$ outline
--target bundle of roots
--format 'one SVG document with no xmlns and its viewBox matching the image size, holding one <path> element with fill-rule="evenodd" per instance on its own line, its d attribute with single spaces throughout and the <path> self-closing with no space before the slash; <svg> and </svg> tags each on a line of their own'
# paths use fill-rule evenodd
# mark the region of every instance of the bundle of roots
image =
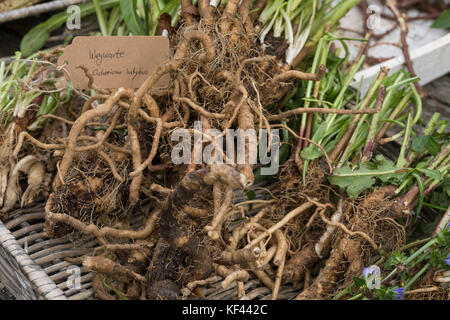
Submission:
<svg viewBox="0 0 450 320">
<path fill-rule="evenodd" d="M 222 11 L 210 6 L 208 0 L 199 0 L 197 8 L 189 1 L 182 1 L 183 26 L 172 35 L 173 54 L 171 59 L 157 68 L 138 90 L 125 89 L 109 90 L 97 88 L 88 70 L 81 66 L 90 80 L 88 85 L 97 93 L 82 103 L 75 98 L 50 119 L 41 137 L 32 136 L 17 119 L 3 131 L 0 186 L 2 212 L 7 212 L 17 204 L 27 205 L 39 194 L 47 198 L 45 231 L 51 238 L 74 232 L 97 237 L 101 245 L 94 256 L 81 257 L 84 268 L 96 273 L 92 286 L 100 299 L 115 299 L 119 296 L 144 299 L 170 299 L 186 297 L 221 276 L 224 289 L 236 280 L 239 298 L 245 295 L 244 282 L 254 276 L 272 290 L 275 300 L 282 283 L 298 284 L 304 278 L 304 288 L 298 298 L 324 298 L 330 295 L 340 279 L 351 279 L 380 247 L 393 248 L 404 239 L 404 231 L 393 218 L 391 202 L 386 202 L 387 197 L 373 195 L 354 201 L 342 198 L 338 201 L 330 188 L 320 184 L 325 174 L 319 166 L 313 167 L 305 187 L 292 160 L 288 161 L 273 191 L 273 200 L 249 206 L 233 204 L 234 190 L 250 187 L 254 183 L 253 166 L 248 162 L 249 142 L 245 146 L 246 164 L 174 165 L 169 160 L 173 145 L 169 135 L 174 129 L 184 128 L 194 132 L 194 121 L 201 120 L 203 129 L 265 129 L 270 132 L 271 123 L 302 113 L 374 113 L 378 110 L 341 110 L 321 108 L 299 108 L 271 115 L 267 107 L 281 99 L 291 88 L 295 79 L 316 81 L 321 79 L 327 68 L 320 66 L 317 73 L 306 73 L 281 64 L 277 56 L 269 55 L 257 42 L 254 11 L 262 8 L 264 1 L 258 2 L 230 0 Z M 20 198 L 19 173 L 27 174 L 28 186 Z M 135 215 L 144 216 L 144 228 L 131 227 Z M 172 79 L 168 87 L 158 87 L 158 80 L 167 75 Z M 317 280 L 308 285 L 314 275 Z"/>
</svg>

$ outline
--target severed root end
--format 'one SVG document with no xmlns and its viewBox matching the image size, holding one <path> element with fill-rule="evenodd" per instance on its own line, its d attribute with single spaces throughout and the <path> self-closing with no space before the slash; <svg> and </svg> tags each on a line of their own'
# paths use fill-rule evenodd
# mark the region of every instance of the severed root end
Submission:
<svg viewBox="0 0 450 320">
<path fill-rule="evenodd" d="M 158 281 L 153 284 L 149 289 L 147 293 L 148 294 L 148 298 L 154 300 L 176 300 L 180 298 L 181 294 L 181 293 L 178 287 L 174 282 L 167 279 L 159 281 Z"/>
</svg>

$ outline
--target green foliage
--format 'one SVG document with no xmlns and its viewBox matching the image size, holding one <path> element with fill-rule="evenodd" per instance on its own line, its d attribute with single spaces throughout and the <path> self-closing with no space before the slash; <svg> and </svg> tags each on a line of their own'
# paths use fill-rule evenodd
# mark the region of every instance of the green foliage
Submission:
<svg viewBox="0 0 450 320">
<path fill-rule="evenodd" d="M 395 288 L 388 288 L 384 286 L 382 286 L 378 289 L 375 289 L 375 293 L 377 298 L 380 300 L 391 300 L 394 298 L 394 294 L 393 289 Z"/>
<path fill-rule="evenodd" d="M 358 288 L 362 287 L 366 287 L 366 283 L 367 283 L 365 278 L 361 277 L 354 277 L 353 279 L 354 285 Z"/>
<path fill-rule="evenodd" d="M 138 14 L 137 7 L 137 0 L 120 0 L 120 10 L 122 14 L 123 18 L 128 29 L 133 35 L 144 35 L 148 34 L 148 31 L 146 32 L 144 24 Z"/>
<path fill-rule="evenodd" d="M 431 252 L 430 257 L 430 262 L 432 267 L 438 269 L 445 269 L 449 268 L 445 261 L 448 255 L 448 252 L 443 251 L 439 250 L 435 250 Z"/>
<path fill-rule="evenodd" d="M 61 104 L 66 102 L 71 99 L 73 90 L 69 87 L 62 91 L 56 89 L 55 84 L 55 75 L 51 73 L 45 76 L 40 82 L 29 87 L 24 86 L 23 82 L 36 71 L 39 63 L 33 62 L 34 56 L 24 61 L 20 52 L 17 52 L 13 61 L 7 67 L 4 62 L 0 63 L 0 115 L 2 120 L 2 124 L 7 124 L 12 118 L 12 116 L 23 115 L 28 108 L 39 106 L 37 113 L 35 122 L 27 128 L 33 130 L 41 128 L 47 119 L 41 117 L 42 115 L 53 114 Z"/>
<path fill-rule="evenodd" d="M 27 57 L 36 52 L 44 46 L 51 32 L 59 28 L 66 22 L 69 15 L 66 11 L 56 14 L 43 23 L 39 24 L 30 30 L 23 38 L 20 45 L 20 49 L 23 55 Z M 84 17 L 94 13 L 95 12 L 95 8 L 93 3 L 89 3 L 80 5 L 80 16 Z M 100 2 L 100 6 L 105 9 L 111 7 L 116 4 L 118 4 L 119 0 L 103 0 Z"/>
<path fill-rule="evenodd" d="M 433 136 L 429 135 L 424 135 L 426 136 L 420 136 L 413 139 L 411 143 L 411 149 L 416 152 L 422 152 L 426 150 L 427 151 L 432 155 L 435 156 L 441 151 L 441 147 L 439 143 Z"/>
<path fill-rule="evenodd" d="M 346 293 L 350 293 L 353 295 L 349 300 L 354 300 L 360 298 L 365 300 L 374 298 L 382 300 L 391 299 L 398 299 L 402 296 L 401 291 L 408 290 L 425 272 L 431 268 L 438 269 L 450 269 L 450 267 L 446 262 L 449 253 L 450 241 L 450 228 L 444 228 L 436 237 L 417 241 L 415 250 L 414 246 L 410 246 L 410 251 L 406 253 L 406 248 L 393 251 L 389 253 L 382 252 L 385 262 L 381 269 L 385 275 L 381 279 L 381 285 L 379 289 L 372 290 L 368 289 L 364 277 L 355 277 L 352 284 L 341 292 L 340 296 Z M 416 248 L 421 244 L 421 248 Z M 380 260 L 377 265 L 383 261 Z"/>
<path fill-rule="evenodd" d="M 360 195 L 359 194 L 373 186 L 376 182 L 377 178 L 385 183 L 399 184 L 405 176 L 405 172 L 396 169 L 395 164 L 381 155 L 377 155 L 374 161 L 360 164 L 359 167 L 354 169 L 348 164 L 340 168 L 335 169 L 333 175 L 328 178 L 331 184 L 336 185 L 345 190 L 350 197 L 354 198 Z"/>
<path fill-rule="evenodd" d="M 438 28 L 445 29 L 450 28 L 450 10 L 445 10 L 434 22 L 431 26 L 433 28 Z"/>
<path fill-rule="evenodd" d="M 447 208 L 450 206 L 450 178 L 445 178 L 442 182 L 439 187 L 434 190 L 427 198 L 428 202 L 435 205 Z"/>
<path fill-rule="evenodd" d="M 392 270 L 396 267 L 401 264 L 405 264 L 407 259 L 407 256 L 402 252 L 397 251 L 399 250 L 395 250 L 390 253 L 390 254 L 384 265 L 384 269 L 387 270 Z"/>
<path fill-rule="evenodd" d="M 370 175 L 365 175 L 357 176 L 354 174 L 367 173 L 372 173 L 366 164 L 362 164 L 358 170 L 352 170 L 349 165 L 339 168 L 335 169 L 334 172 L 335 175 L 329 177 L 329 182 L 334 185 L 336 185 L 345 190 L 350 197 L 355 198 L 361 193 L 365 190 L 370 188 L 377 181 L 374 177 Z M 337 176 L 337 174 L 342 175 L 347 175 L 345 176 Z"/>
<path fill-rule="evenodd" d="M 102 36 L 121 35 L 155 35 L 158 19 L 162 13 L 169 13 L 172 17 L 172 24 L 176 23 L 179 18 L 180 1 L 176 0 L 153 1 L 145 0 L 96 0 L 96 1 L 80 5 L 80 17 L 82 18 L 96 13 Z M 67 20 L 69 15 L 66 11 L 55 14 L 46 21 L 32 28 L 23 38 L 21 42 L 20 48 L 25 58 L 36 52 L 44 46 L 51 33 L 62 26 Z"/>
</svg>

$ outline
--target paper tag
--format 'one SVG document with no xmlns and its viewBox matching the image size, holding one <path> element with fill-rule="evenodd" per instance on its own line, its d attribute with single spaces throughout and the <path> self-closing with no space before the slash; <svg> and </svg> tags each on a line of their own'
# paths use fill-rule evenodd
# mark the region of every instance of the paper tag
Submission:
<svg viewBox="0 0 450 320">
<path fill-rule="evenodd" d="M 82 69 L 77 66 L 85 66 L 93 76 L 95 86 L 99 88 L 138 88 L 152 73 L 159 65 L 169 60 L 170 56 L 169 41 L 167 37 L 161 36 L 112 36 L 108 37 L 86 36 L 79 36 L 74 38 L 72 44 L 66 47 L 62 56 L 58 57 L 58 66 L 64 66 L 69 74 L 66 78 L 72 81 L 75 87 L 79 89 L 87 89 L 88 79 Z M 159 87 L 168 86 L 170 77 L 166 75 L 159 80 L 154 87 Z"/>
</svg>

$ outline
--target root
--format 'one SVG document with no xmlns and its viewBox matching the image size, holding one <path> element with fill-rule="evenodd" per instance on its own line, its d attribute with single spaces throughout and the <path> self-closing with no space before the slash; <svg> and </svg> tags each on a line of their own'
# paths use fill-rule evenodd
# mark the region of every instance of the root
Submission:
<svg viewBox="0 0 450 320">
<path fill-rule="evenodd" d="M 261 255 L 260 259 L 257 261 L 257 265 L 261 267 L 263 267 L 269 263 L 272 260 L 276 253 L 278 248 L 277 247 L 276 243 L 275 245 L 273 245 L 266 251 L 265 255 Z"/>
<path fill-rule="evenodd" d="M 99 155 L 106 161 L 109 166 L 114 177 L 114 178 L 120 182 L 124 182 L 124 178 L 120 176 L 120 175 L 117 170 L 116 166 L 113 160 L 103 151 L 98 151 Z"/>
<path fill-rule="evenodd" d="M 248 232 L 254 225 L 256 223 L 269 211 L 270 211 L 270 208 L 265 208 L 261 210 L 260 211 L 260 212 L 254 216 L 249 219 L 251 220 L 239 228 L 235 229 L 232 234 L 228 248 L 229 251 L 235 250 L 239 242 Z"/>
<path fill-rule="evenodd" d="M 114 296 L 110 295 L 104 286 L 103 281 L 104 276 L 100 275 L 102 274 L 96 273 L 98 274 L 95 274 L 93 279 L 92 282 L 92 287 L 96 297 L 101 300 L 117 300 L 119 299 Z"/>
<path fill-rule="evenodd" d="M 273 78 L 272 83 L 283 82 L 285 82 L 294 79 L 298 79 L 312 81 L 320 81 L 323 77 L 325 74 L 326 70 L 326 66 L 324 65 L 320 65 L 319 67 L 319 71 L 316 73 L 305 73 L 297 70 L 293 70 L 287 71 L 281 74 L 280 74 Z"/>
<path fill-rule="evenodd" d="M 213 165 L 200 170 L 187 174 L 181 181 L 173 192 L 167 198 L 161 210 L 161 220 L 160 218 L 161 235 L 165 240 L 176 248 L 180 249 L 190 257 L 194 267 L 194 272 L 192 275 L 192 280 L 197 280 L 207 277 L 211 271 L 211 257 L 207 248 L 202 245 L 198 237 L 190 232 L 189 228 L 190 222 L 186 221 L 186 216 L 182 215 L 182 209 L 193 196 L 202 189 L 207 186 L 211 186 L 219 182 L 234 188 L 242 188 L 246 183 L 245 177 L 226 165 Z"/>
<path fill-rule="evenodd" d="M 45 170 L 44 166 L 42 162 L 35 162 L 30 168 L 27 173 L 28 177 L 28 186 L 23 195 L 21 201 L 21 207 L 26 206 L 32 204 L 36 196 L 41 190 L 44 179 Z"/>
<path fill-rule="evenodd" d="M 250 163 L 250 153 L 254 151 L 249 148 L 255 147 L 244 137 L 245 141 L 244 142 L 244 165 L 239 165 L 239 169 L 241 173 L 245 176 L 250 185 L 254 183 L 253 169 Z M 254 129 L 254 118 L 248 105 L 244 105 L 241 110 L 238 117 L 238 124 L 240 129 L 244 132 Z"/>
<path fill-rule="evenodd" d="M 181 12 L 180 14 L 183 19 L 185 22 L 186 26 L 192 26 L 197 24 L 197 20 L 195 18 L 198 14 L 197 6 L 196 8 L 192 3 L 192 0 L 181 0 Z"/>
<path fill-rule="evenodd" d="M 273 262 L 278 267 L 275 279 L 272 295 L 272 300 L 276 300 L 277 298 L 281 283 L 284 270 L 286 257 L 287 247 L 287 243 L 286 239 L 284 235 L 280 230 L 275 230 L 274 235 L 277 241 L 277 251 L 275 256 Z"/>
<path fill-rule="evenodd" d="M 234 271 L 227 275 L 226 277 L 221 283 L 222 288 L 228 288 L 233 281 L 241 281 L 243 282 L 248 280 L 249 279 L 249 275 L 247 271 L 243 270 L 236 270 L 238 271 Z"/>
<path fill-rule="evenodd" d="M 361 242 L 359 239 L 349 239 L 349 240 L 344 250 L 344 254 L 349 262 L 349 264 L 346 271 L 344 283 L 351 283 L 354 277 L 360 275 L 363 268 Z"/>
<path fill-rule="evenodd" d="M 89 119 L 103 116 L 109 113 L 117 102 L 124 97 L 131 97 L 131 90 L 119 89 L 115 94 L 110 97 L 102 104 L 98 106 L 94 109 L 89 110 L 84 113 L 77 119 L 72 127 L 68 137 L 68 141 L 63 158 L 60 164 L 60 175 L 64 178 L 66 173 L 70 166 L 72 162 L 75 152 L 77 138 Z M 56 188 L 64 182 L 59 179 L 55 179 L 54 183 Z"/>
<path fill-rule="evenodd" d="M 45 150 L 53 150 L 64 149 L 64 145 L 60 144 L 46 144 L 39 141 L 33 137 L 28 133 L 28 132 L 24 131 L 19 134 L 17 143 L 15 148 L 13 152 L 13 157 L 17 157 L 21 149 L 25 137 L 32 143 L 38 147 Z"/>
<path fill-rule="evenodd" d="M 215 214 L 213 219 L 211 223 L 205 227 L 205 231 L 207 231 L 209 237 L 213 240 L 217 240 L 220 236 L 220 230 L 224 221 L 226 216 L 225 216 L 228 210 L 232 200 L 233 193 L 233 189 L 231 188 L 227 188 L 223 202 L 217 213 Z"/>
<path fill-rule="evenodd" d="M 157 119 L 157 127 L 154 136 L 154 138 L 151 150 L 147 159 L 134 171 L 130 173 L 130 176 L 133 177 L 133 178 L 142 173 L 142 172 L 146 167 L 150 166 L 152 161 L 156 155 L 157 150 L 159 145 L 159 142 L 162 130 L 162 121 L 161 119 Z"/>
<path fill-rule="evenodd" d="M 318 257 L 313 245 L 307 245 L 290 259 L 287 261 L 285 269 L 283 276 L 283 282 L 290 283 L 297 283 L 302 280 L 306 270 L 313 266 L 320 258 Z"/>
<path fill-rule="evenodd" d="M 246 246 L 246 248 L 252 247 L 265 238 L 265 237 L 270 235 L 274 233 L 274 232 L 282 227 L 292 219 L 301 213 L 302 213 L 313 206 L 313 203 L 309 202 L 305 202 L 305 203 L 293 210 L 287 214 L 277 223 L 271 227 L 264 233 L 259 236 Z"/>
<path fill-rule="evenodd" d="M 140 146 L 136 129 L 138 111 L 143 97 L 147 90 L 152 88 L 155 83 L 164 75 L 179 68 L 187 51 L 189 45 L 192 41 L 197 40 L 201 42 L 205 51 L 199 58 L 202 63 L 206 63 L 214 59 L 215 51 L 215 47 L 210 38 L 204 33 L 200 31 L 191 31 L 184 34 L 184 39 L 180 42 L 173 58 L 165 64 L 159 66 L 145 82 L 141 86 L 135 94 L 128 113 L 128 134 L 130 141 L 132 151 L 133 165 L 134 170 L 137 171 L 141 164 L 142 160 Z M 129 196 L 130 202 L 133 205 L 137 203 L 139 199 L 139 193 L 142 180 L 142 173 L 138 173 L 134 176 L 130 186 L 130 192 Z"/>
<path fill-rule="evenodd" d="M 187 284 L 186 287 L 181 290 L 182 295 L 186 298 L 187 297 L 197 288 L 203 286 L 205 286 L 211 283 L 215 283 L 220 280 L 221 280 L 222 277 L 218 276 L 213 276 L 206 279 L 193 281 Z"/>
<path fill-rule="evenodd" d="M 183 211 L 189 215 L 189 216 L 197 218 L 201 217 L 205 217 L 209 214 L 208 210 L 204 209 L 197 208 L 188 206 L 184 206 L 182 209 L 182 211 Z"/>
<path fill-rule="evenodd" d="M 269 277 L 265 271 L 257 269 L 252 269 L 251 271 L 261 282 L 262 283 L 271 290 L 273 291 L 275 285 L 274 284 L 273 280 Z"/>
<path fill-rule="evenodd" d="M 39 166 L 34 166 L 38 161 L 37 157 L 29 155 L 20 160 L 14 167 L 8 178 L 8 183 L 6 189 L 4 204 L 0 212 L 7 212 L 13 208 L 19 200 L 20 193 L 21 191 L 18 182 L 20 172 L 28 174 L 31 184 L 27 190 L 27 200 L 32 199 L 35 195 L 34 193 L 38 192 L 43 180 L 42 164 Z M 29 171 L 33 168 L 32 172 Z"/>
<path fill-rule="evenodd" d="M 88 256 L 83 259 L 83 266 L 88 270 L 107 275 L 116 280 L 120 282 L 131 283 L 135 280 L 142 282 L 147 282 L 147 278 L 141 275 L 134 272 L 123 266 L 118 263 L 106 258 L 98 256 L 94 257 L 92 256 Z"/>
<path fill-rule="evenodd" d="M 295 299 L 298 300 L 309 300 L 322 299 L 327 297 L 331 292 L 335 286 L 342 270 L 341 262 L 343 258 L 344 254 L 344 249 L 347 244 L 348 239 L 344 237 L 332 251 L 327 261 L 325 267 L 321 271 L 319 275 L 313 284 L 301 292 Z"/>
<path fill-rule="evenodd" d="M 46 208 L 46 221 L 54 223 L 64 223 L 81 232 L 88 235 L 91 234 L 97 237 L 102 243 L 106 245 L 105 237 L 109 237 L 123 239 L 144 239 L 148 238 L 155 228 L 156 222 L 158 218 L 158 212 L 154 212 L 152 216 L 148 218 L 145 227 L 141 230 L 136 231 L 132 230 L 124 230 L 107 227 L 99 229 L 96 225 L 92 224 L 87 225 L 77 219 L 66 214 L 52 212 L 51 205 L 53 197 L 53 193 L 47 201 Z M 47 234 L 52 234 L 51 230 L 46 230 Z"/>
<path fill-rule="evenodd" d="M 252 249 L 246 248 L 230 252 L 226 251 L 222 252 L 220 256 L 217 261 L 221 264 L 226 265 L 233 265 L 237 264 L 242 265 L 247 265 L 252 262 L 256 261 L 260 255 L 260 248 L 256 247 Z"/>
<path fill-rule="evenodd" d="M 347 234 L 353 236 L 353 235 L 357 235 L 363 238 L 368 242 L 370 243 L 374 250 L 378 251 L 378 245 L 374 242 L 375 241 L 371 238 L 365 233 L 361 231 L 351 231 L 343 224 L 339 222 L 336 222 L 328 220 L 325 216 L 322 210 L 321 212 L 320 210 L 319 214 L 321 218 L 325 223 L 329 225 L 338 227 L 339 228 Z"/>
<path fill-rule="evenodd" d="M 315 246 L 315 250 L 318 256 L 322 258 L 323 255 L 322 252 L 327 250 L 329 245 L 331 241 L 331 236 L 335 233 L 336 227 L 335 225 L 328 225 L 328 226 L 325 232 L 321 237 L 319 241 Z M 331 218 L 331 222 L 335 223 L 339 223 L 341 221 L 343 214 L 343 203 L 344 203 L 342 199 L 340 199 L 338 205 L 338 207 L 335 213 L 333 214 Z M 323 209 L 319 214 L 323 217 Z"/>
</svg>

